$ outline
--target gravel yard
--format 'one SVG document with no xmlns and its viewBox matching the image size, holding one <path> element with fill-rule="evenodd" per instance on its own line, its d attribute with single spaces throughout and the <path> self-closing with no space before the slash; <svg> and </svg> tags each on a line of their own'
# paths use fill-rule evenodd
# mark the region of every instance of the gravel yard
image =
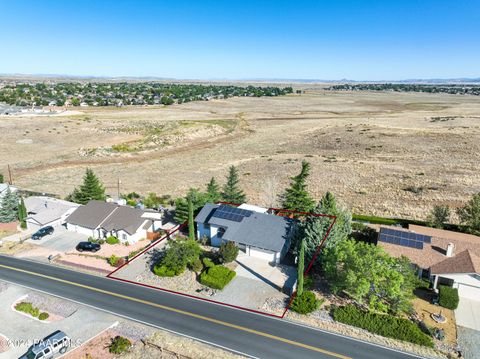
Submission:
<svg viewBox="0 0 480 359">
<path fill-rule="evenodd" d="M 65 318 L 69 317 L 75 313 L 79 309 L 79 305 L 70 301 L 65 300 L 55 297 L 46 295 L 42 293 L 36 292 L 30 292 L 25 300 L 33 304 L 33 306 L 40 308 L 45 311 Z"/>
</svg>

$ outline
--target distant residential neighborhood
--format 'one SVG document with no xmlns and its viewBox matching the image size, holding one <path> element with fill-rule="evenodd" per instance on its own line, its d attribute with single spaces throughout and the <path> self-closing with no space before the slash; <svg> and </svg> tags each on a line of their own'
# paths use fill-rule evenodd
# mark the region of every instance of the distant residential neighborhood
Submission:
<svg viewBox="0 0 480 359">
<path fill-rule="evenodd" d="M 269 86 L 259 87 L 249 85 L 244 87 L 229 85 L 174 84 L 158 82 L 122 82 L 118 83 L 86 82 L 32 82 L 0 81 L 0 103 L 11 105 L 27 107 L 37 106 L 72 106 L 77 107 L 100 106 L 149 105 L 170 105 L 175 103 L 179 104 L 192 101 L 204 101 L 234 97 L 245 96 L 249 97 L 278 96 L 293 93 L 293 89 L 289 87 L 282 88 Z"/>
</svg>

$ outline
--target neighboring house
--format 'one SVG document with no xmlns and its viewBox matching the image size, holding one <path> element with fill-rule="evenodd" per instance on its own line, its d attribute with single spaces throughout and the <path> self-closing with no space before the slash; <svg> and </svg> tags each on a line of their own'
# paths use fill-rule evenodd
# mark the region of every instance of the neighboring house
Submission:
<svg viewBox="0 0 480 359">
<path fill-rule="evenodd" d="M 292 223 L 290 219 L 283 217 L 225 205 L 213 204 L 207 203 L 194 219 L 197 224 L 197 235 L 199 239 L 206 236 L 210 241 L 212 246 L 218 247 L 223 243 L 229 241 L 234 242 L 239 248 L 249 256 L 261 258 L 274 263 L 279 263 L 288 251 L 290 244 L 290 230 Z"/>
<path fill-rule="evenodd" d="M 82 233 L 95 238 L 103 239 L 111 236 L 115 236 L 122 242 L 134 243 L 143 238 L 147 238 L 147 232 L 153 232 L 161 227 L 162 215 L 158 212 L 152 211 L 148 211 L 108 202 L 93 200 L 86 205 L 78 207 L 66 220 L 67 229 L 75 232 Z"/>
<path fill-rule="evenodd" d="M 27 219 L 26 217 L 27 228 L 32 229 L 37 229 L 49 225 L 55 227 L 64 224 L 68 216 L 79 207 L 79 204 L 51 197 L 41 196 L 31 196 L 24 199 L 25 206 L 27 211 Z"/>
<path fill-rule="evenodd" d="M 9 188 L 11 192 L 15 192 L 18 191 L 18 188 L 14 186 L 10 185 L 7 183 L 0 183 L 0 200 L 1 200 Z"/>
<path fill-rule="evenodd" d="M 451 286 L 459 289 L 459 296 L 480 301 L 480 237 L 468 234 L 414 225 L 409 225 L 409 230 L 396 227 L 381 226 L 377 244 L 381 246 L 394 257 L 406 256 L 419 270 L 419 276 L 430 279 L 433 284 L 433 288 L 437 288 L 439 284 Z"/>
</svg>

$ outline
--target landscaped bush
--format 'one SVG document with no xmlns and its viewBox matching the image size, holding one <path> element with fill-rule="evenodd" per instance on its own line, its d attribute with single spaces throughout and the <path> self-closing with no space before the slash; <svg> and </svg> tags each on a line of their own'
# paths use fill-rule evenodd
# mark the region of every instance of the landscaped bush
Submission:
<svg viewBox="0 0 480 359">
<path fill-rule="evenodd" d="M 108 263 L 112 266 L 116 266 L 118 261 L 119 257 L 118 257 L 114 254 L 113 254 L 107 259 Z"/>
<path fill-rule="evenodd" d="M 32 305 L 31 303 L 27 302 L 21 302 L 17 304 L 16 303 L 15 308 L 18 312 L 19 311 L 29 314 L 34 317 L 36 318 L 39 317 L 40 313 L 40 310 Z"/>
<path fill-rule="evenodd" d="M 310 313 L 316 310 L 320 306 L 323 301 L 317 300 L 315 294 L 310 291 L 304 291 L 301 295 L 297 295 L 293 301 L 291 305 L 291 309 L 296 312 L 301 314 L 305 314 Z"/>
<path fill-rule="evenodd" d="M 194 240 L 187 240 L 177 239 L 179 240 L 169 241 L 163 256 L 153 268 L 153 272 L 157 275 L 162 276 L 175 276 L 183 273 L 187 266 L 190 266 L 199 258 L 201 251 L 199 244 Z"/>
<path fill-rule="evenodd" d="M 200 273 L 202 271 L 203 267 L 202 261 L 198 258 L 196 260 L 192 262 L 189 266 L 191 270 L 197 273 Z"/>
<path fill-rule="evenodd" d="M 307 276 L 309 275 L 305 276 L 304 277 L 304 288 L 310 290 L 314 288 L 314 280 L 312 276 Z"/>
<path fill-rule="evenodd" d="M 208 286 L 212 288 L 222 290 L 236 275 L 235 271 L 233 271 L 223 266 L 219 265 L 214 265 L 214 266 L 206 269 L 200 276 L 200 282 L 204 285 Z"/>
<path fill-rule="evenodd" d="M 214 266 L 215 265 L 211 259 L 207 257 L 204 257 L 202 261 L 203 261 L 203 263 L 206 268 L 210 268 Z"/>
<path fill-rule="evenodd" d="M 233 261 L 237 258 L 239 250 L 235 244 L 236 243 L 228 241 L 230 242 L 222 243 L 221 245 L 218 253 L 223 263 L 229 263 Z"/>
<path fill-rule="evenodd" d="M 440 287 L 439 285 L 439 305 L 440 305 L 445 308 L 454 310 L 458 307 L 459 301 L 458 289 L 446 286 L 441 285 Z"/>
<path fill-rule="evenodd" d="M 110 236 L 106 238 L 106 243 L 111 245 L 118 244 L 120 242 L 118 238 L 114 236 Z"/>
<path fill-rule="evenodd" d="M 333 317 L 336 321 L 362 328 L 370 332 L 384 336 L 409 342 L 429 347 L 433 347 L 433 340 L 427 335 L 414 323 L 407 319 L 395 317 L 390 315 L 367 312 L 361 310 L 352 305 L 347 306 L 337 307 L 333 309 Z"/>
<path fill-rule="evenodd" d="M 112 339 L 110 344 L 109 345 L 109 352 L 115 354 L 121 354 L 125 352 L 130 348 L 132 344 L 131 343 L 127 338 L 120 336 L 116 336 L 116 337 Z"/>
<path fill-rule="evenodd" d="M 163 277 L 173 277 L 181 274 L 185 271 L 185 267 L 176 267 L 172 268 L 168 267 L 165 265 L 155 265 L 153 268 L 153 272 L 157 275 Z"/>
<path fill-rule="evenodd" d="M 41 320 L 45 320 L 49 318 L 49 314 L 45 312 L 43 312 L 39 314 L 38 319 Z"/>
</svg>

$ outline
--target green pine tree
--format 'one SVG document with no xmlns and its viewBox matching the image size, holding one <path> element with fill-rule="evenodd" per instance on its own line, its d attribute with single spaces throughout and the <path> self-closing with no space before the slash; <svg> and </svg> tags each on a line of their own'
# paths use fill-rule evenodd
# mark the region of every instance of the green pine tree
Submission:
<svg viewBox="0 0 480 359">
<path fill-rule="evenodd" d="M 25 205 L 23 197 L 20 199 L 20 203 L 17 210 L 18 212 L 18 217 L 22 229 L 26 229 L 27 228 L 26 219 L 27 215 L 27 211 Z"/>
<path fill-rule="evenodd" d="M 192 197 L 193 210 L 194 214 L 202 207 L 207 203 L 207 195 L 201 192 L 195 188 L 190 188 L 188 193 L 186 197 L 180 197 L 175 200 L 175 209 L 174 220 L 178 223 L 183 223 L 188 220 L 188 197 Z"/>
<path fill-rule="evenodd" d="M 12 192 L 9 187 L 8 187 L 2 199 L 0 206 L 0 223 L 7 223 L 15 221 L 18 219 L 18 211 L 19 203 L 18 196 L 16 192 Z"/>
<path fill-rule="evenodd" d="M 304 275 L 305 267 L 304 263 L 305 251 L 305 241 L 303 238 L 300 243 L 300 248 L 298 258 L 298 279 L 297 292 L 297 296 L 301 296 L 303 294 L 304 286 Z"/>
<path fill-rule="evenodd" d="M 301 170 L 299 174 L 291 178 L 290 187 L 287 188 L 281 198 L 283 208 L 296 211 L 306 212 L 310 212 L 314 205 L 314 201 L 308 192 L 306 182 L 310 172 L 310 164 L 306 161 L 302 161 L 302 166 Z"/>
<path fill-rule="evenodd" d="M 193 212 L 194 214 L 193 203 L 193 199 L 191 195 L 190 194 L 187 198 L 188 208 L 188 220 L 189 238 L 190 240 L 194 240 L 195 238 L 195 232 L 194 219 Z"/>
<path fill-rule="evenodd" d="M 73 192 L 70 196 L 71 200 L 77 203 L 82 204 L 86 204 L 92 200 L 105 200 L 105 189 L 103 185 L 91 169 L 88 167 L 84 176 L 84 182 L 79 188 L 75 188 Z"/>
<path fill-rule="evenodd" d="M 229 169 L 229 173 L 227 177 L 227 181 L 223 187 L 222 198 L 223 201 L 237 204 L 246 202 L 246 197 L 243 191 L 239 185 L 239 180 L 238 171 L 236 167 L 232 165 Z"/>
<path fill-rule="evenodd" d="M 214 177 L 213 176 L 207 185 L 207 190 L 206 194 L 207 198 L 207 202 L 211 203 L 215 203 L 219 201 L 221 199 L 221 195 L 220 191 L 219 186 Z"/>
<path fill-rule="evenodd" d="M 328 236 L 320 255 L 316 257 L 315 263 L 320 263 L 325 252 L 334 247 L 341 241 L 347 238 L 351 232 L 351 214 L 338 208 L 333 193 L 327 192 L 322 198 L 318 204 L 312 211 L 316 214 L 324 214 L 336 216 L 336 220 Z M 328 217 L 323 217 L 309 216 L 301 223 L 295 239 L 296 244 L 303 239 L 305 240 L 305 255 L 307 263 L 311 261 L 328 230 L 333 220 Z"/>
</svg>

